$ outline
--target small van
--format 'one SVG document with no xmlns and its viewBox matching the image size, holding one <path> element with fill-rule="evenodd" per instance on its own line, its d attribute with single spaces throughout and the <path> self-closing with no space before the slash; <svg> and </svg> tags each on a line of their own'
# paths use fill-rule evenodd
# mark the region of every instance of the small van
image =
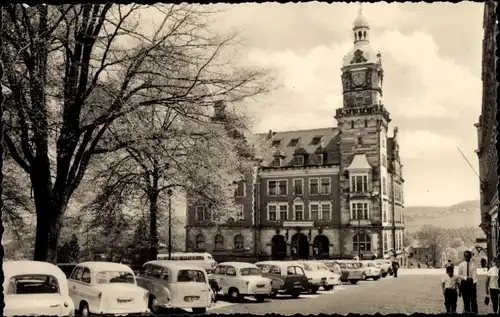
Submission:
<svg viewBox="0 0 500 317">
<path fill-rule="evenodd" d="M 171 254 L 170 260 L 168 253 L 158 254 L 157 259 L 160 260 L 164 260 L 177 261 L 188 262 L 194 265 L 198 265 L 204 268 L 207 272 L 207 274 L 211 274 L 217 265 L 217 262 L 213 259 L 212 255 L 206 252 L 202 253 L 192 252 L 175 252 Z"/>
</svg>

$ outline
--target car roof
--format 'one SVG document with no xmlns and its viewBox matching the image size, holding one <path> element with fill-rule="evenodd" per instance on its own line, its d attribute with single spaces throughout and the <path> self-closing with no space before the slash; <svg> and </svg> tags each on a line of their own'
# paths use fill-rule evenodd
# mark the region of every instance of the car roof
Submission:
<svg viewBox="0 0 500 317">
<path fill-rule="evenodd" d="M 173 271 L 176 271 L 184 269 L 196 269 L 204 271 L 206 270 L 201 266 L 187 262 L 178 261 L 162 260 L 154 260 L 152 261 L 147 262 L 143 265 L 150 264 L 157 265 L 161 267 L 167 268 Z"/>
<path fill-rule="evenodd" d="M 89 261 L 87 262 L 83 262 L 78 264 L 79 267 L 83 266 L 87 268 L 92 272 L 97 271 L 115 271 L 120 270 L 128 272 L 131 272 L 132 270 L 130 267 L 124 264 L 111 262 Z"/>
<path fill-rule="evenodd" d="M 65 274 L 60 268 L 55 265 L 51 263 L 39 261 L 22 260 L 18 261 L 8 261 L 3 263 L 3 271 L 5 279 L 3 284 L 4 290 L 7 289 L 10 277 L 27 274 L 40 275 L 50 275 L 55 277 L 58 281 L 61 292 L 64 294 L 68 292 L 67 287 L 67 279 Z"/>
<path fill-rule="evenodd" d="M 217 265 L 221 265 L 232 266 L 236 268 L 245 268 L 252 267 L 252 268 L 256 267 L 256 265 L 251 263 L 243 262 L 222 262 Z"/>
<path fill-rule="evenodd" d="M 290 261 L 263 261 L 255 263 L 257 266 L 257 264 L 270 265 L 281 266 L 285 266 L 289 264 L 294 264 L 294 262 Z"/>
</svg>

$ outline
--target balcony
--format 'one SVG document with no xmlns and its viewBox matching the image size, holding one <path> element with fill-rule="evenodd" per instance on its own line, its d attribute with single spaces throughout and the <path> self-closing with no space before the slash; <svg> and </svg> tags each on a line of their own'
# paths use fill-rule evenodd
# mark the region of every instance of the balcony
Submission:
<svg viewBox="0 0 500 317">
<path fill-rule="evenodd" d="M 352 191 L 348 192 L 349 198 L 354 198 L 352 199 L 359 198 L 369 198 L 374 197 L 379 195 L 378 191 L 371 190 L 368 190 L 364 191 Z"/>
</svg>

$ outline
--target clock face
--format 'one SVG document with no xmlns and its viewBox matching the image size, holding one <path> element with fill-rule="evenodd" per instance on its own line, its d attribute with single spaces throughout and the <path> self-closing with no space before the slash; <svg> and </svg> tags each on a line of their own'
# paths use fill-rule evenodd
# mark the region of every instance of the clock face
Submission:
<svg viewBox="0 0 500 317">
<path fill-rule="evenodd" d="M 359 86 L 365 83 L 366 77 L 364 72 L 356 72 L 358 73 L 353 73 L 352 77 L 353 83 L 357 86 Z"/>
</svg>

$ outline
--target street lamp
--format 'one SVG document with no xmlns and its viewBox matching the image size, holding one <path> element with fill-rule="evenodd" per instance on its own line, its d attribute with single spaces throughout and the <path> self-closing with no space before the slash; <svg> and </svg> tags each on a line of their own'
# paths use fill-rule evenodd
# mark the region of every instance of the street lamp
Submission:
<svg viewBox="0 0 500 317">
<path fill-rule="evenodd" d="M 168 259 L 171 260 L 172 246 L 172 215 L 171 202 L 171 198 L 173 193 L 174 192 L 170 189 L 167 190 L 168 200 Z"/>
</svg>

